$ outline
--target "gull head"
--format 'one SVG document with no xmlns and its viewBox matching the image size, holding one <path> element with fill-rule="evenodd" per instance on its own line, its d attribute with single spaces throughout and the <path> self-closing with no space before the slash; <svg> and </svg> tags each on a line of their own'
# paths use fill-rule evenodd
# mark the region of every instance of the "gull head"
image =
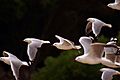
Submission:
<svg viewBox="0 0 120 80">
<path fill-rule="evenodd" d="M 88 18 L 87 21 L 94 22 L 96 20 L 93 18 Z"/>
<path fill-rule="evenodd" d="M 113 8 L 112 7 L 115 5 L 111 3 L 106 6 Z"/>
<path fill-rule="evenodd" d="M 99 70 L 102 72 L 103 72 L 110 69 L 106 68 L 103 68 Z"/>
<path fill-rule="evenodd" d="M 117 38 L 113 38 L 113 36 L 110 40 L 110 41 L 117 42 L 119 40 Z"/>
<path fill-rule="evenodd" d="M 3 55 L 4 57 L 8 57 L 9 56 L 9 52 L 5 51 L 3 51 Z"/>
<path fill-rule="evenodd" d="M 29 38 L 25 38 L 23 41 L 28 43 L 29 44 L 33 41 Z"/>
<path fill-rule="evenodd" d="M 59 44 L 60 43 L 54 43 L 53 46 L 57 47 Z"/>
<path fill-rule="evenodd" d="M 112 3 L 108 4 L 107 6 L 113 9 L 116 9 L 116 5 Z"/>
<path fill-rule="evenodd" d="M 82 56 L 79 56 L 75 58 L 75 61 L 80 62 L 84 61 L 83 60 Z"/>
</svg>

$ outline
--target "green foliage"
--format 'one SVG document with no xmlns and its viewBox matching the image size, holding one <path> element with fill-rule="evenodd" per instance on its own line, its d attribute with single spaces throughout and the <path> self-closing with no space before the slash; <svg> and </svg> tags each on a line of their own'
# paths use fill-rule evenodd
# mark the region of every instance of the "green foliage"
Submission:
<svg viewBox="0 0 120 80">
<path fill-rule="evenodd" d="M 98 38 L 98 42 L 101 42 L 106 43 L 110 40 L 108 38 L 103 35 L 102 35 Z"/>
<path fill-rule="evenodd" d="M 90 65 L 84 64 L 77 62 L 74 61 L 75 57 L 79 55 L 78 51 L 74 50 L 68 50 L 70 51 L 65 51 L 62 53 L 61 54 L 61 55 L 55 58 L 53 57 L 49 57 L 45 60 L 45 64 L 46 66 L 40 69 L 34 73 L 33 72 L 32 79 L 33 80 L 89 80 L 87 79 L 95 80 L 99 80 L 101 72 L 99 70 L 101 67 L 101 65 Z"/>
</svg>

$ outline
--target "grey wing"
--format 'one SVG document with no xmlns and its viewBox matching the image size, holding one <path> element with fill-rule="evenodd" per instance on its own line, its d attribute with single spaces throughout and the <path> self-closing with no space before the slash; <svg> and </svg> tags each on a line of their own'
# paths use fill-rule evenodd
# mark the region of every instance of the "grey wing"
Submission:
<svg viewBox="0 0 120 80">
<path fill-rule="evenodd" d="M 88 22 L 85 29 L 85 33 L 88 34 L 91 32 L 92 32 L 92 22 Z"/>
<path fill-rule="evenodd" d="M 54 36 L 57 37 L 60 41 L 60 43 L 66 46 L 72 45 L 75 44 L 71 41 L 61 37 L 57 35 Z"/>
<path fill-rule="evenodd" d="M 35 57 L 37 52 L 37 48 L 33 46 L 29 45 L 27 51 L 28 55 L 30 60 L 33 61 Z"/>
<path fill-rule="evenodd" d="M 89 55 L 101 58 L 102 57 L 104 52 L 104 48 L 105 44 L 103 43 L 92 43 L 89 51 Z"/>
<path fill-rule="evenodd" d="M 116 58 L 116 55 L 114 54 L 106 54 L 105 52 L 105 58 L 111 60 L 109 61 L 115 62 Z"/>
<path fill-rule="evenodd" d="M 113 77 L 112 76 L 113 74 L 111 72 L 105 71 L 102 73 L 101 79 L 104 80 L 112 80 Z"/>
<path fill-rule="evenodd" d="M 60 40 L 60 43 L 63 43 L 64 42 L 64 38 L 61 37 L 57 35 L 54 36 Z"/>
<path fill-rule="evenodd" d="M 120 63 L 120 55 L 117 55 L 116 58 L 116 62 Z"/>
<path fill-rule="evenodd" d="M 19 70 L 21 66 L 21 64 L 19 63 L 17 64 L 16 62 L 10 61 L 11 65 L 11 67 L 14 77 L 15 75 L 16 80 L 19 80 Z"/>
<path fill-rule="evenodd" d="M 115 0 L 115 3 L 120 3 L 120 0 Z"/>
</svg>

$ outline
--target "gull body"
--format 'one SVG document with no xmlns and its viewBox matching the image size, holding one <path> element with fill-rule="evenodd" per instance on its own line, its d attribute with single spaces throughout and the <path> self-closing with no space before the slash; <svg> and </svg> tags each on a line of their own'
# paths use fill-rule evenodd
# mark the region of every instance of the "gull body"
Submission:
<svg viewBox="0 0 120 80">
<path fill-rule="evenodd" d="M 34 38 L 26 38 L 22 41 L 24 41 L 28 43 L 27 49 L 27 53 L 30 61 L 33 61 L 35 59 L 37 51 L 39 50 L 36 50 L 42 46 L 42 44 L 47 43 L 51 43 L 48 41 L 41 40 Z"/>
<path fill-rule="evenodd" d="M 105 51 L 105 57 L 102 58 L 103 59 L 103 62 L 101 63 L 106 64 L 106 66 L 112 67 L 112 68 L 120 68 L 120 66 L 114 62 L 116 62 L 117 55 L 115 55 L 117 52 L 118 48 L 117 48 L 116 42 L 113 41 L 108 42 L 107 45 L 114 45 L 109 47 L 104 47 L 104 51 Z M 106 62 L 108 63 L 109 62 L 110 64 L 106 64 Z M 105 61 L 107 61 L 105 62 Z M 115 47 L 116 46 L 116 47 Z"/>
<path fill-rule="evenodd" d="M 107 6 L 113 9 L 120 10 L 120 0 L 115 0 L 115 2 L 113 3 L 109 3 Z"/>
<path fill-rule="evenodd" d="M 84 49 L 84 54 L 75 58 L 75 60 L 82 63 L 85 63 L 85 64 L 97 64 L 100 63 L 100 61 L 101 59 L 100 59 L 103 52 L 103 48 L 102 49 L 100 44 L 94 44 L 94 43 L 92 43 L 92 39 L 90 37 L 82 37 L 79 40 L 80 43 L 81 43 L 82 46 L 83 46 L 83 49 Z M 99 50 L 98 49 L 99 49 Z M 97 52 L 96 52 L 97 51 Z M 97 53 L 97 54 L 96 54 Z"/>
<path fill-rule="evenodd" d="M 99 70 L 102 72 L 103 72 L 101 78 L 103 80 L 112 80 L 114 75 L 120 75 L 120 72 L 113 69 L 107 68 L 103 68 Z"/>
<path fill-rule="evenodd" d="M 94 33 L 96 37 L 99 35 L 102 28 L 103 27 L 105 26 L 111 28 L 113 26 L 110 24 L 108 24 L 96 18 L 88 18 L 87 21 L 89 21 L 86 26 L 85 32 L 87 33 L 85 34 L 90 34 L 88 33 L 93 32 L 93 35 Z"/>
<path fill-rule="evenodd" d="M 52 45 L 58 48 L 58 49 L 65 50 L 76 49 L 80 49 L 82 47 L 78 45 L 78 46 L 74 44 L 75 43 L 69 40 L 64 38 L 57 35 L 54 36 L 60 40 L 60 42 L 57 42 Z"/>
<path fill-rule="evenodd" d="M 16 56 L 8 52 L 4 51 L 3 52 L 3 56 L 5 57 L 0 57 L 0 61 L 2 61 L 11 66 L 11 71 L 12 69 L 13 75 L 14 75 L 16 80 L 19 80 L 19 70 L 22 65 L 28 66 L 27 62 L 19 60 Z"/>
</svg>

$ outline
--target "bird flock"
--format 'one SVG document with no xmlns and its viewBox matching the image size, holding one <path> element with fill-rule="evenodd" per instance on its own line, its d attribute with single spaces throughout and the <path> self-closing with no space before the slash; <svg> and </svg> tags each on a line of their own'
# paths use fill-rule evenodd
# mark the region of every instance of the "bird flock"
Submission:
<svg viewBox="0 0 120 80">
<path fill-rule="evenodd" d="M 58 40 L 59 38 L 59 42 L 56 42 L 52 44 L 54 46 L 59 49 L 64 50 L 69 50 L 74 49 L 78 50 L 79 53 L 81 48 L 82 50 L 83 48 L 83 54 L 79 56 L 76 57 L 75 60 L 76 61 L 80 63 L 88 64 L 90 65 L 101 64 L 106 66 L 108 68 L 101 68 L 100 70 L 102 73 L 101 79 L 104 80 L 112 80 L 114 74 L 115 75 L 120 75 L 120 72 L 112 68 L 120 68 L 120 48 L 117 44 L 117 38 L 113 38 L 113 37 L 106 43 L 102 43 L 95 40 L 95 38 L 99 39 L 98 35 L 100 34 L 102 27 L 105 27 L 112 28 L 112 25 L 104 22 L 103 21 L 96 18 L 88 18 L 87 20 L 88 22 L 85 29 L 86 36 L 85 36 L 80 37 L 79 40 L 80 45 L 75 45 L 74 42 L 71 41 L 60 36 L 56 35 L 55 36 Z M 25 61 L 22 61 L 19 59 L 14 55 L 9 52 L 5 51 L 3 51 L 3 57 L 0 57 L 0 61 L 2 61 L 7 64 L 11 66 L 11 69 L 16 80 L 19 80 L 19 70 L 22 65 L 28 66 L 28 67 L 34 63 L 34 60 L 36 56 L 36 54 L 38 50 L 42 45 L 43 44 L 49 44 L 50 42 L 51 41 L 46 41 L 34 38 L 25 38 L 23 41 L 28 43 L 27 50 L 27 54 L 29 58 L 29 63 Z M 107 6 L 112 9 L 120 10 L 120 0 L 115 0 L 115 2 L 113 3 L 108 4 Z M 91 33 L 92 32 L 95 36 L 96 37 L 88 36 L 87 35 Z"/>
</svg>

